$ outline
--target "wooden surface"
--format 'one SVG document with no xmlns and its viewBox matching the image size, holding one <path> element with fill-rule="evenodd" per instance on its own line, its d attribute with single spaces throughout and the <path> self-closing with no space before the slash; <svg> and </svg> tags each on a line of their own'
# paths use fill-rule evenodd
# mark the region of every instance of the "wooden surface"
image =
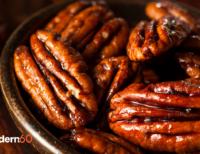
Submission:
<svg viewBox="0 0 200 154">
<path fill-rule="evenodd" d="M 61 0 L 10 0 L 0 0 L 0 18 L 3 18 L 4 24 L 5 25 L 7 25 L 7 36 L 25 19 L 36 11 L 52 3 L 52 1 L 63 1 Z M 6 108 L 1 94 L 0 95 L 0 138 L 3 135 L 7 137 L 19 137 L 22 135 L 15 125 L 10 116 Z M 30 144 L 26 143 L 21 144 L 17 143 L 0 143 L 0 154 L 25 154 L 29 153 L 30 154 L 38 154 L 38 153 Z M 200 1 L 198 0 L 174 0 L 177 1 L 182 2 L 197 8 L 200 8 Z M 3 40 L 0 45 L 0 49 L 3 44 Z M 1 24 L 0 26 L 0 34 L 1 32 Z"/>
</svg>

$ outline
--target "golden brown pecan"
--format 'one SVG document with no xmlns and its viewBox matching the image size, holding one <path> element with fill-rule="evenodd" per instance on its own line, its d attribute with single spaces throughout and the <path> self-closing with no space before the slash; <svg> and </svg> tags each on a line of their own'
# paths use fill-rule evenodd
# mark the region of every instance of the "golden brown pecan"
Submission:
<svg viewBox="0 0 200 154">
<path fill-rule="evenodd" d="M 146 15 L 152 19 L 156 19 L 157 20 L 166 15 L 172 15 L 187 23 L 195 34 L 200 34 L 200 18 L 195 15 L 187 10 L 178 5 L 171 2 L 165 1 L 161 1 L 163 2 L 151 2 L 147 5 L 146 10 Z"/>
<path fill-rule="evenodd" d="M 71 19 L 69 23 L 62 32 L 61 35 L 64 40 L 69 42 L 73 47 L 75 47 L 91 32 L 97 28 L 102 21 L 106 21 L 110 19 L 114 16 L 111 12 L 107 6 L 103 5 L 95 5 L 97 6 L 92 6 L 82 11 Z M 108 14 L 112 14 L 113 15 L 108 15 Z"/>
<path fill-rule="evenodd" d="M 98 131 L 86 128 L 80 128 L 82 127 L 78 128 L 77 128 L 71 131 L 71 134 L 63 135 L 65 136 L 60 137 L 61 141 L 62 141 L 68 145 L 71 143 L 68 142 L 73 142 L 72 144 L 75 144 L 82 148 L 87 149 L 95 153 L 102 154 L 142 154 L 142 153 L 139 148 L 134 145 L 131 144 L 125 140 L 119 137 L 114 136 L 114 135 Z"/>
<path fill-rule="evenodd" d="M 87 7 L 96 6 L 98 5 L 103 7 L 109 11 L 104 15 L 103 20 L 104 21 L 106 21 L 112 18 L 113 18 L 114 15 L 112 11 L 110 11 L 105 1 L 79 1 L 74 3 L 73 3 L 69 5 L 64 9 L 59 12 L 45 27 L 45 29 L 50 30 L 52 30 L 60 34 L 68 25 L 72 18 L 76 15 L 80 13 L 86 9 Z"/>
<path fill-rule="evenodd" d="M 96 99 L 93 93 L 93 84 L 91 78 L 86 74 L 87 66 L 83 60 L 81 54 L 71 47 L 59 37 L 55 34 L 49 31 L 39 30 L 31 36 L 31 46 L 33 50 L 33 56 L 37 64 L 36 65 L 27 49 L 22 51 L 17 49 L 15 55 L 20 53 L 24 54 L 21 57 L 15 56 L 15 70 L 18 77 L 21 82 L 30 82 L 28 87 L 24 84 L 26 86 L 23 86 L 33 99 L 42 112 L 44 112 L 45 117 L 57 127 L 62 129 L 69 130 L 75 127 L 79 127 L 85 125 L 93 120 L 97 113 L 97 104 Z M 33 87 L 36 87 L 33 95 L 29 87 Z M 21 66 L 16 61 L 20 58 Z M 25 73 L 22 75 L 21 71 Z M 45 81 L 48 80 L 49 84 Z M 18 68 L 23 66 L 23 68 Z M 23 81 L 26 79 L 28 81 Z M 40 71 L 38 68 L 39 65 Z M 40 69 L 42 72 L 41 74 Z"/>
<path fill-rule="evenodd" d="M 82 10 L 87 7 L 91 5 L 92 4 L 86 1 L 79 1 L 74 3 L 73 3 L 69 5 L 64 9 L 57 14 L 45 27 L 45 29 L 50 30 L 52 30 L 58 33 L 61 33 L 63 29 L 67 26 L 72 17 L 79 13 Z"/>
<path fill-rule="evenodd" d="M 127 47 L 127 54 L 132 61 L 144 61 L 150 59 L 155 56 L 157 56 L 168 50 L 172 47 L 177 46 L 185 40 L 188 36 L 190 32 L 190 29 L 188 25 L 182 21 L 172 16 L 168 15 L 163 17 L 158 20 L 153 20 L 150 22 L 142 21 L 135 27 L 131 33 Z"/>
<path fill-rule="evenodd" d="M 27 47 L 23 46 L 21 46 L 16 49 L 14 56 L 14 65 L 16 74 L 23 87 L 31 96 L 34 101 L 38 107 L 44 114 L 47 119 L 57 127 L 63 129 L 72 129 L 73 127 L 73 123 L 67 115 L 63 108 L 62 104 L 56 99 L 56 97 L 52 91 L 50 87 L 45 80 L 45 79 L 35 63 Z"/>
<path fill-rule="evenodd" d="M 109 114 L 109 120 L 110 128 L 117 134 L 127 140 L 146 149 L 157 151 L 164 151 L 182 153 L 192 152 L 199 151 L 200 149 L 199 143 L 200 139 L 200 135 L 199 131 L 200 127 L 200 113 L 199 115 L 200 107 L 200 87 L 196 85 L 187 82 L 181 81 L 174 82 L 165 82 L 161 83 L 153 84 L 146 86 L 143 84 L 132 84 L 122 91 L 117 93 L 111 100 L 111 110 L 112 110 Z"/>
</svg>

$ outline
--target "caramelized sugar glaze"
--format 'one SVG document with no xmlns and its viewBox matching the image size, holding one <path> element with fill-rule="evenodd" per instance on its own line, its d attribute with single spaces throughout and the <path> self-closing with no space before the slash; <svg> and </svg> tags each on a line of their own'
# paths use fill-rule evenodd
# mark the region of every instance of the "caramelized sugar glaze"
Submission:
<svg viewBox="0 0 200 154">
<path fill-rule="evenodd" d="M 141 21 L 133 30 L 130 35 L 129 40 L 127 47 L 127 54 L 132 61 L 144 61 L 150 59 L 154 56 L 157 56 L 175 46 L 179 46 L 188 36 L 189 35 L 191 30 L 188 25 L 183 22 L 177 18 L 177 19 L 173 16 L 168 15 L 163 17 L 158 20 L 152 20 L 151 22 Z"/>
<path fill-rule="evenodd" d="M 60 137 L 60 139 L 64 142 L 68 144 L 72 144 L 79 145 L 79 147 L 86 149 L 87 149 L 96 153 L 101 153 L 114 154 L 112 153 L 119 154 L 129 154 L 133 153 L 142 154 L 144 153 L 140 151 L 139 148 L 131 144 L 122 138 L 114 136 L 114 135 L 103 132 L 101 132 L 96 130 L 85 128 L 80 128 L 82 127 L 75 129 L 71 130 L 70 134 L 67 134 Z"/>
<path fill-rule="evenodd" d="M 116 17 L 104 1 L 78 1 L 69 5 L 61 11 L 45 26 L 44 30 L 38 30 L 30 37 L 30 50 L 24 46 L 18 47 L 14 54 L 14 63 L 16 75 L 25 90 L 31 97 L 35 105 L 54 126 L 63 134 L 60 138 L 62 142 L 83 153 L 133 153 L 140 154 L 146 149 L 145 153 L 164 152 L 189 153 L 199 151 L 200 136 L 199 132 L 200 128 L 200 85 L 200 64 L 198 51 L 200 42 L 199 18 L 186 10 L 170 2 L 152 2 L 147 5 L 146 10 L 147 15 L 153 20 L 149 22 L 141 20 L 130 33 L 128 24 L 124 19 Z"/>
<path fill-rule="evenodd" d="M 199 142 L 199 128 L 200 124 L 199 117 L 200 119 L 199 108 L 200 106 L 199 101 L 200 87 L 197 85 L 182 81 L 178 81 L 174 82 L 164 82 L 155 84 L 151 84 L 147 86 L 143 84 L 133 84 L 129 86 L 122 91 L 117 93 L 111 100 L 111 110 L 114 110 L 109 113 L 109 123 L 111 128 L 115 133 L 131 142 L 135 144 L 151 150 L 158 151 L 173 151 L 179 153 L 195 151 L 198 151 L 200 147 L 198 146 Z"/>
</svg>

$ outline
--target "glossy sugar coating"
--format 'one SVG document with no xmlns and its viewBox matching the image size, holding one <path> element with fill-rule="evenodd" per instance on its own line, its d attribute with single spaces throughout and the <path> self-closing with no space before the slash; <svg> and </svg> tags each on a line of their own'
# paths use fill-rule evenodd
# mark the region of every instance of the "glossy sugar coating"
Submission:
<svg viewBox="0 0 200 154">
<path fill-rule="evenodd" d="M 69 145 L 71 141 L 73 145 L 74 144 L 75 144 L 81 147 L 89 150 L 95 153 L 102 154 L 143 154 L 143 152 L 141 152 L 139 148 L 131 144 L 125 140 L 119 137 L 117 137 L 111 134 L 95 130 L 86 128 L 80 128 L 82 127 L 75 129 L 72 130 L 70 134 L 67 134 L 63 136 L 60 137 L 61 141 L 65 142 Z"/>
<path fill-rule="evenodd" d="M 131 61 L 145 61 L 161 54 L 167 51 L 171 48 L 175 46 L 179 46 L 188 36 L 189 35 L 191 30 L 189 26 L 189 25 L 175 17 L 170 15 L 168 15 L 163 17 L 158 20 L 153 20 L 150 22 L 145 21 L 141 21 L 132 31 L 130 35 L 127 47 L 127 54 Z"/>
<path fill-rule="evenodd" d="M 57 127 L 61 129 L 69 130 L 75 127 L 79 127 L 85 125 L 93 120 L 97 113 L 97 104 L 96 99 L 93 93 L 93 84 L 91 78 L 86 74 L 87 66 L 83 60 L 81 54 L 71 47 L 53 32 L 43 30 L 39 30 L 31 36 L 31 45 L 35 62 L 27 48 L 23 46 L 18 48 L 15 52 L 14 62 L 15 68 L 16 73 L 18 78 L 22 83 L 23 86 L 33 99 L 42 112 L 44 113 L 45 117 Z M 32 93 L 32 89 L 34 90 Z"/>
<path fill-rule="evenodd" d="M 175 82 L 164 82 L 155 84 L 151 84 L 147 86 L 143 84 L 133 84 L 129 86 L 122 91 L 115 94 L 111 101 L 111 110 L 112 110 L 109 114 L 109 121 L 110 127 L 115 133 L 134 144 L 139 145 L 144 148 L 155 151 L 166 151 L 170 152 L 183 153 L 199 151 L 200 149 L 199 143 L 200 139 L 199 128 L 200 130 L 200 116 L 199 112 L 200 106 L 200 90 L 199 86 L 187 82 L 181 81 L 177 81 Z"/>
<path fill-rule="evenodd" d="M 157 20 L 163 17 L 164 16 L 168 15 L 172 15 L 187 23 L 190 27 L 191 28 L 193 33 L 196 34 L 200 34 L 200 18 L 198 17 L 194 14 L 186 9 L 185 9 L 178 5 L 174 3 L 167 1 L 164 1 L 160 2 L 151 2 L 146 6 L 146 10 L 145 11 L 147 15 L 149 18 Z"/>
</svg>

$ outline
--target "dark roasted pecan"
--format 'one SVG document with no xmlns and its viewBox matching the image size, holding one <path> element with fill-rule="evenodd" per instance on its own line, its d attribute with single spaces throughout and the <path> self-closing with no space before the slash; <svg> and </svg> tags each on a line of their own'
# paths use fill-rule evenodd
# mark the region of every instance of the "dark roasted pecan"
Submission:
<svg viewBox="0 0 200 154">
<path fill-rule="evenodd" d="M 187 10 L 183 8 L 176 4 L 167 1 L 164 1 L 160 2 L 151 2 L 147 5 L 146 10 L 146 15 L 152 19 L 156 19 L 157 20 L 166 15 L 172 15 L 187 23 L 195 34 L 200 34 L 200 18 L 195 15 Z"/>
<path fill-rule="evenodd" d="M 75 127 L 79 127 L 85 125 L 93 120 L 97 113 L 97 104 L 96 99 L 93 93 L 93 84 L 91 78 L 86 74 L 87 66 L 83 60 L 81 54 L 71 47 L 59 37 L 55 34 L 49 31 L 39 30 L 31 36 L 31 46 L 33 50 L 33 55 L 38 66 L 36 65 L 26 47 L 21 47 L 16 50 L 15 55 L 15 70 L 19 80 L 21 81 L 24 88 L 31 96 L 36 104 L 44 114 L 47 119 L 51 122 L 57 127 L 62 129 L 69 130 Z M 49 84 L 45 81 L 48 80 Z M 39 65 L 40 71 L 38 68 Z M 42 72 L 41 74 L 40 69 Z"/>
<path fill-rule="evenodd" d="M 94 95 L 96 96 L 98 105 L 100 109 L 98 113 L 98 115 L 92 126 L 99 130 L 104 130 L 108 129 L 108 123 L 107 119 L 109 110 L 110 102 L 111 99 L 114 95 L 116 93 L 120 90 L 126 85 L 127 81 L 127 80 L 131 80 L 131 78 L 136 71 L 138 69 L 132 70 L 130 61 L 129 60 L 127 56 L 118 56 L 120 57 L 115 57 L 107 58 L 103 60 L 96 66 L 92 72 L 91 77 L 93 81 L 94 85 Z"/>
<path fill-rule="evenodd" d="M 133 30 L 129 38 L 129 41 L 127 47 L 127 55 L 129 56 L 130 60 L 137 61 L 144 61 L 150 59 L 155 56 L 157 56 L 168 50 L 172 47 L 180 45 L 188 36 L 190 32 L 190 29 L 188 25 L 182 21 L 172 16 L 168 15 L 163 17 L 158 20 L 152 20 L 151 22 L 141 21 Z"/>
<path fill-rule="evenodd" d="M 68 142 L 72 142 L 71 144 L 73 144 L 77 145 L 82 148 L 89 150 L 95 153 L 102 154 L 142 154 L 142 153 L 139 148 L 134 145 L 131 144 L 125 140 L 119 137 L 114 136 L 114 135 L 98 131 L 86 128 L 80 128 L 77 128 L 71 131 L 71 134 L 67 134 L 61 137 L 60 136 L 61 141 L 62 141 L 68 145 L 71 143 Z"/>
<path fill-rule="evenodd" d="M 200 113 L 199 115 L 200 107 L 200 87 L 196 85 L 187 82 L 181 81 L 174 82 L 165 82 L 161 83 L 153 84 L 146 86 L 143 84 L 132 84 L 122 91 L 115 94 L 111 101 L 111 110 L 114 110 L 109 113 L 109 120 L 110 128 L 117 134 L 127 140 L 146 149 L 157 151 L 164 151 L 182 153 L 192 152 L 199 151 L 200 149 L 199 143 L 200 139 L 200 135 L 199 131 L 200 127 Z"/>
<path fill-rule="evenodd" d="M 180 65 L 190 77 L 195 78 L 200 78 L 200 55 L 194 53 L 186 52 L 182 52 L 180 53 L 176 53 L 176 58 L 178 62 Z"/>
</svg>

